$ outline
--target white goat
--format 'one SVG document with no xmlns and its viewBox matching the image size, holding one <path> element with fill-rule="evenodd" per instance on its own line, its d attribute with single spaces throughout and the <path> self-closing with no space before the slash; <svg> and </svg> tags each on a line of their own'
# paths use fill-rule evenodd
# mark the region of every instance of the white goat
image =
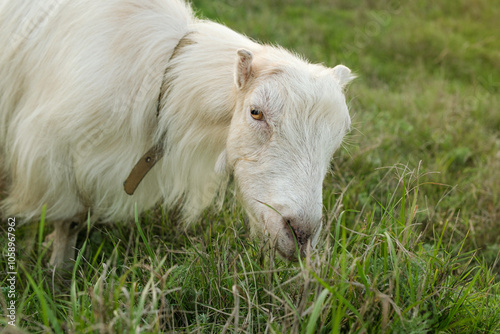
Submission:
<svg viewBox="0 0 500 334">
<path fill-rule="evenodd" d="M 47 219 L 55 222 L 54 247 L 51 259 L 53 265 L 62 264 L 73 256 L 76 236 L 86 215 L 90 212 L 93 220 L 108 221 L 127 220 L 133 217 L 134 205 L 141 212 L 162 201 L 164 206 L 182 204 L 186 222 L 191 221 L 223 191 L 229 174 L 233 174 L 254 234 L 268 237 L 282 256 L 289 259 L 296 258 L 296 245 L 303 251 L 309 239 L 313 245 L 321 227 L 322 207 L 322 183 L 334 152 L 351 124 L 342 88 L 353 78 L 349 69 L 341 64 L 332 69 L 311 64 L 281 48 L 258 44 L 222 25 L 194 18 L 191 8 L 180 0 L 17 0 L 0 3 L 0 150 L 8 194 L 3 203 L 3 214 L 31 220 L 39 215 L 43 205 L 47 205 Z"/>
</svg>

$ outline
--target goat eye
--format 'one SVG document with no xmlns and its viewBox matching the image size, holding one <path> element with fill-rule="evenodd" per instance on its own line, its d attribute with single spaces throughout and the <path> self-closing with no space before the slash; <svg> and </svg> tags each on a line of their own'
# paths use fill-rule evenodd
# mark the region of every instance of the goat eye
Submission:
<svg viewBox="0 0 500 334">
<path fill-rule="evenodd" d="M 257 109 L 251 109 L 251 112 L 250 112 L 253 119 L 258 120 L 262 120 L 264 116 L 262 112 L 263 111 L 261 111 Z"/>
</svg>

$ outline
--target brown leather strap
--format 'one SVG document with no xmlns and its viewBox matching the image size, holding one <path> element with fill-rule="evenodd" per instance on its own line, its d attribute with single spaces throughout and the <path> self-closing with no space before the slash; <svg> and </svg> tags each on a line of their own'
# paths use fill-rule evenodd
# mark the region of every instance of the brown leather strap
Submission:
<svg viewBox="0 0 500 334">
<path fill-rule="evenodd" d="M 135 165 L 127 178 L 124 183 L 124 190 L 128 195 L 132 195 L 135 191 L 139 184 L 145 176 L 151 169 L 156 163 L 156 162 L 162 158 L 164 152 L 160 145 L 155 145 L 147 152 L 140 159 Z"/>
<path fill-rule="evenodd" d="M 132 195 L 144 177 L 152 168 L 156 163 L 156 162 L 162 158 L 164 154 L 163 145 L 164 142 L 162 137 L 159 143 L 146 152 L 135 165 L 124 183 L 124 190 L 128 195 Z M 171 56 L 169 62 L 176 56 L 179 54 L 180 50 L 185 46 L 194 44 L 194 42 L 187 37 L 193 32 L 189 31 L 181 38 L 175 47 Z M 164 92 L 165 78 L 169 69 L 168 65 L 165 70 L 160 88 L 157 104 L 156 116 L 158 119 L 161 107 L 162 97 Z"/>
</svg>

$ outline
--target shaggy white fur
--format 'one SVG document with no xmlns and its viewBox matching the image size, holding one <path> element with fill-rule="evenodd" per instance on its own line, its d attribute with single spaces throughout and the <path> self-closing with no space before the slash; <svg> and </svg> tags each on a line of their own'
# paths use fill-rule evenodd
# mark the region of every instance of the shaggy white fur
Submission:
<svg viewBox="0 0 500 334">
<path fill-rule="evenodd" d="M 135 204 L 140 212 L 162 201 L 165 206 L 181 203 L 187 222 L 191 221 L 223 191 L 229 174 L 233 172 L 244 205 L 248 211 L 254 233 L 270 235 L 284 257 L 293 258 L 296 240 L 302 245 L 319 233 L 322 207 L 321 188 L 331 157 L 349 127 L 350 121 L 342 89 L 353 77 L 342 64 L 333 69 L 311 64 L 281 48 L 258 44 L 222 25 L 194 18 L 191 8 L 179 0 L 19 0 L 0 3 L 0 114 L 0 151 L 3 157 L 3 170 L 9 185 L 3 205 L 4 214 L 32 219 L 39 215 L 43 205 L 47 204 L 47 220 L 68 222 L 90 210 L 93 219 L 104 221 L 126 220 L 133 216 Z M 124 192 L 123 183 L 139 158 L 156 143 L 162 143 L 165 154 L 147 175 L 131 197 Z M 160 90 L 162 95 L 158 117 L 156 112 Z M 262 119 L 253 118 L 259 112 Z"/>
</svg>

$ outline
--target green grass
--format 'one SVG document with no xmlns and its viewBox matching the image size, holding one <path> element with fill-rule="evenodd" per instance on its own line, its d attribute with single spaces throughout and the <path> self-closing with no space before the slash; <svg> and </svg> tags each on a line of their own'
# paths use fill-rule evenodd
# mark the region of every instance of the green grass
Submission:
<svg viewBox="0 0 500 334">
<path fill-rule="evenodd" d="M 250 238 L 243 211 L 236 203 L 231 189 L 221 213 L 207 211 L 193 228 L 184 232 L 175 212 L 158 208 L 137 218 L 135 225 L 98 226 L 80 236 L 80 252 L 73 272 L 63 278 L 42 266 L 49 258 L 41 244 L 49 229 L 46 223 L 25 227 L 18 232 L 17 329 L 29 333 L 155 333 L 160 332 L 241 333 L 500 333 L 500 203 L 500 36 L 500 8 L 491 1 L 423 1 L 406 4 L 394 1 L 320 1 L 296 0 L 255 1 L 231 0 L 220 1 L 198 0 L 192 2 L 202 16 L 224 23 L 262 42 L 276 43 L 303 54 L 312 61 L 332 66 L 343 62 L 359 75 L 347 92 L 354 128 L 332 163 L 333 174 L 326 177 L 324 191 L 325 236 L 318 249 L 297 265 L 281 261 L 269 250 Z M 40 230 L 35 246 L 21 243 Z M 0 306 L 6 311 L 6 288 L 1 289 Z M 6 234 L 2 230 L 0 242 L 5 243 Z M 2 259 L 0 272 L 8 271 Z M 7 320 L 1 313 L 0 322 L 4 326 Z"/>
</svg>

